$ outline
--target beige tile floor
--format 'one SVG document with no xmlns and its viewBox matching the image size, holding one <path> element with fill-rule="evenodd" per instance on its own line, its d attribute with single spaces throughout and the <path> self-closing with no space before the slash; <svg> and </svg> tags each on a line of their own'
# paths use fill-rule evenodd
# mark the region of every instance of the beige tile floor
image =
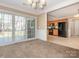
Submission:
<svg viewBox="0 0 79 59">
<path fill-rule="evenodd" d="M 62 37 L 52 36 L 49 35 L 48 38 L 49 42 L 50 42 L 61 45 L 73 48 L 78 49 L 79 49 L 79 37 L 78 36 L 76 37 L 66 38 Z"/>
<path fill-rule="evenodd" d="M 3 58 L 49 58 L 47 57 L 52 58 L 50 57 L 56 58 L 54 57 L 59 58 L 65 58 L 70 57 L 68 58 L 73 57 L 71 58 L 75 57 L 79 57 L 79 50 L 67 47 L 66 47 L 52 43 L 46 42 L 39 40 L 34 40 L 30 41 L 22 42 L 10 45 L 5 46 L 1 46 L 0 49 L 0 57 Z"/>
</svg>

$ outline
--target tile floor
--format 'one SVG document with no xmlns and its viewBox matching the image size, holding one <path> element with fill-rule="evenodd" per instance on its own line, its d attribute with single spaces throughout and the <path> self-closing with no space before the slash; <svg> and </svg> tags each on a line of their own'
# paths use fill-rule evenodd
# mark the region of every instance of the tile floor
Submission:
<svg viewBox="0 0 79 59">
<path fill-rule="evenodd" d="M 79 49 L 79 37 L 77 36 L 76 36 L 69 38 L 60 37 L 54 36 L 49 35 L 48 37 L 48 41 L 53 43 L 58 44 L 64 46 L 71 47 L 72 48 Z"/>
<path fill-rule="evenodd" d="M 0 57 L 3 58 L 49 58 L 47 57 L 52 58 L 53 56 L 53 58 L 57 57 L 55 58 L 62 58 L 60 57 L 65 58 L 70 57 L 68 58 L 75 57 L 79 57 L 79 50 L 67 47 L 59 45 L 58 45 L 54 43 L 45 42 L 40 40 L 32 40 L 30 41 L 22 42 L 10 45 L 4 46 L 0 46 Z"/>
</svg>

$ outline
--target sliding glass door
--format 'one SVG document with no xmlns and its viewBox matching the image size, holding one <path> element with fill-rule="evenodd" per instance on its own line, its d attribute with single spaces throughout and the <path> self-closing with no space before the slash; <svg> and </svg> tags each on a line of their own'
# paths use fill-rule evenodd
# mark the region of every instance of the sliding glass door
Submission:
<svg viewBox="0 0 79 59">
<path fill-rule="evenodd" d="M 15 16 L 15 40 L 24 40 L 28 39 L 26 40 L 30 39 L 35 38 L 35 19 L 33 18 L 23 17 L 19 16 Z"/>
<path fill-rule="evenodd" d="M 27 21 L 27 38 L 35 38 L 35 19 L 33 18 L 29 18 Z"/>
<path fill-rule="evenodd" d="M 5 43 L 19 41 L 26 40 L 30 39 L 35 38 L 35 18 L 31 17 L 27 17 L 19 16 L 11 14 L 5 13 L 1 12 L 3 13 L 0 12 L 0 43 Z"/>
<path fill-rule="evenodd" d="M 25 38 L 25 19 L 26 21 L 25 17 L 19 16 L 15 16 L 15 40 L 24 40 Z"/>
<path fill-rule="evenodd" d="M 12 40 L 12 15 L 4 13 L 0 13 L 0 43 L 11 42 Z"/>
</svg>

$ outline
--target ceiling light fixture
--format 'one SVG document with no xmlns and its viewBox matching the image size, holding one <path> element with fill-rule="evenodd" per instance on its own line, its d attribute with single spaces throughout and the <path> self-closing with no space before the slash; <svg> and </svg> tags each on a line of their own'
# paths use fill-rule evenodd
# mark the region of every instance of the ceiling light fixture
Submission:
<svg viewBox="0 0 79 59">
<path fill-rule="evenodd" d="M 28 0 L 28 4 L 32 6 L 32 8 L 39 9 L 44 9 L 46 5 L 47 5 L 46 0 Z"/>
</svg>

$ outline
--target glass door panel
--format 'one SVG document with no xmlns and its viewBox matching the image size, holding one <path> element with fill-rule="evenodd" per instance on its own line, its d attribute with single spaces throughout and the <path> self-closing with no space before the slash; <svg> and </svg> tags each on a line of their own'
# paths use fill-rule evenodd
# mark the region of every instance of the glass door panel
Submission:
<svg viewBox="0 0 79 59">
<path fill-rule="evenodd" d="M 35 20 L 31 20 L 31 37 L 34 38 L 35 36 Z"/>
<path fill-rule="evenodd" d="M 12 40 L 12 15 L 3 13 L 0 13 L 0 43 L 11 42 Z"/>
<path fill-rule="evenodd" d="M 27 21 L 27 38 L 35 38 L 35 19 L 31 18 L 28 20 Z"/>
<path fill-rule="evenodd" d="M 15 40 L 23 40 L 24 39 L 25 29 L 25 18 L 20 16 L 15 16 Z"/>
</svg>

